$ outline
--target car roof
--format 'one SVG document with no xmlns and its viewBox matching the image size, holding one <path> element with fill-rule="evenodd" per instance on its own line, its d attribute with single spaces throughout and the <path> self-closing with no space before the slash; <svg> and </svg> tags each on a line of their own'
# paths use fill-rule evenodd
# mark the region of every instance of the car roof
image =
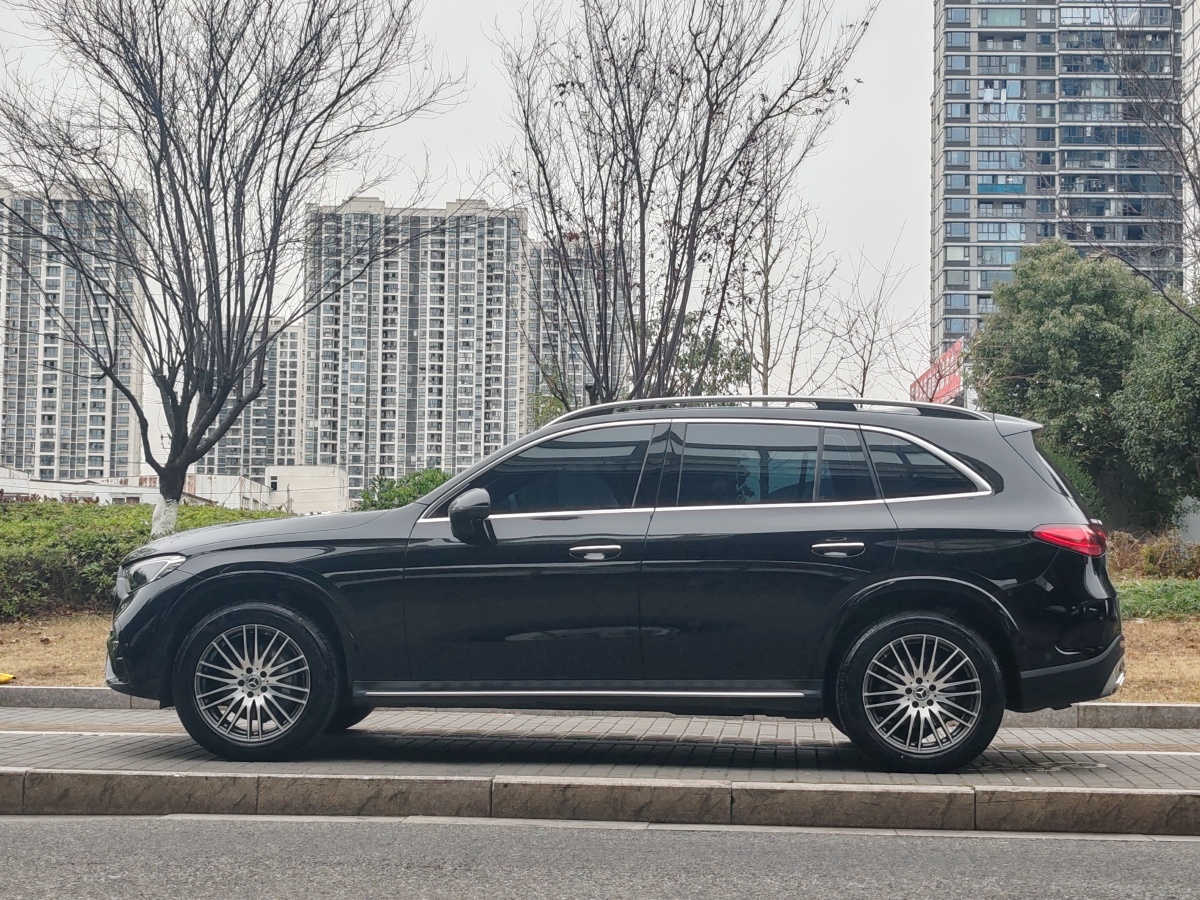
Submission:
<svg viewBox="0 0 1200 900">
<path fill-rule="evenodd" d="M 716 396 L 664 397 L 611 402 L 582 407 L 560 416 L 556 422 L 651 409 L 656 411 L 671 410 L 678 412 L 695 409 L 708 410 L 719 408 L 724 410 L 747 409 L 763 412 L 769 410 L 780 412 L 801 411 L 839 412 L 852 414 L 877 410 L 882 410 L 942 418 L 965 419 L 992 419 L 990 414 L 949 405 L 886 399 L 754 395 L 722 395 Z"/>
<path fill-rule="evenodd" d="M 788 397 L 720 397 L 660 398 L 619 402 L 583 407 L 560 416 L 549 427 L 620 421 L 671 418 L 764 418 L 852 424 L 871 424 L 919 431 L 936 421 L 935 430 L 942 431 L 949 422 L 1003 424 L 1005 432 L 1037 429 L 1037 423 L 948 405 L 862 398 Z"/>
</svg>

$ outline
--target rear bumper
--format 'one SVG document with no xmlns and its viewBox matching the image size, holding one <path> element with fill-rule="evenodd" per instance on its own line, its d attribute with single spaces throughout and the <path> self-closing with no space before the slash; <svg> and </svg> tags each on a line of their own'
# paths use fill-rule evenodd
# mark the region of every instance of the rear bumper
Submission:
<svg viewBox="0 0 1200 900">
<path fill-rule="evenodd" d="M 1103 653 L 1088 659 L 1059 666 L 1022 672 L 1020 679 L 1020 696 L 1012 707 L 1015 711 L 1028 712 L 1048 708 L 1064 708 L 1073 703 L 1099 699 L 1111 695 L 1124 681 L 1124 635 L 1118 635 Z"/>
</svg>

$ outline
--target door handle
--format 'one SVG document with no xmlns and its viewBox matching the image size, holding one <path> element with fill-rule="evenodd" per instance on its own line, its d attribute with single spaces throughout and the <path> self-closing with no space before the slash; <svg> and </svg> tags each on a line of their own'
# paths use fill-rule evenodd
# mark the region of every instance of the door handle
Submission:
<svg viewBox="0 0 1200 900">
<path fill-rule="evenodd" d="M 865 550 L 865 544 L 861 542 L 847 541 L 830 541 L 814 544 L 811 549 L 818 555 L 834 558 L 846 558 L 861 555 Z"/>
<path fill-rule="evenodd" d="M 591 545 L 580 545 L 570 548 L 570 554 L 575 558 L 587 561 L 602 561 L 616 558 L 621 553 L 622 547 L 618 544 L 593 544 Z"/>
</svg>

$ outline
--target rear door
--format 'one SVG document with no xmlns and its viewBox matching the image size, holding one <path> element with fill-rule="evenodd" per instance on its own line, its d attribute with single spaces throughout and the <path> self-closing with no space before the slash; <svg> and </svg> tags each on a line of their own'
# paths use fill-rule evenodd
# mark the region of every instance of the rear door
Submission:
<svg viewBox="0 0 1200 900">
<path fill-rule="evenodd" d="M 677 420 L 657 506 L 647 535 L 642 580 L 643 655 L 647 680 L 739 682 L 743 688 L 784 689 L 799 680 L 816 678 L 811 660 L 826 626 L 843 599 L 889 570 L 895 550 L 896 526 L 878 491 L 857 429 L 775 421 Z"/>
</svg>

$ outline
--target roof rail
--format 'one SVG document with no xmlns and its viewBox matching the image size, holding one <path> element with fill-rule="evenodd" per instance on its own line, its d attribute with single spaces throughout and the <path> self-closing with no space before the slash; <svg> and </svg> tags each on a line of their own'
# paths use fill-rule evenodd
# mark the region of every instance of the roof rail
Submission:
<svg viewBox="0 0 1200 900">
<path fill-rule="evenodd" d="M 859 411 L 863 407 L 884 407 L 913 410 L 920 415 L 954 419 L 991 420 L 990 415 L 949 405 L 910 401 L 882 400 L 858 398 L 768 396 L 746 396 L 731 395 L 704 397 L 665 397 L 611 402 L 584 407 L 566 413 L 555 419 L 554 424 L 629 410 L 684 407 L 806 404 L 816 409 L 849 412 Z"/>
</svg>

